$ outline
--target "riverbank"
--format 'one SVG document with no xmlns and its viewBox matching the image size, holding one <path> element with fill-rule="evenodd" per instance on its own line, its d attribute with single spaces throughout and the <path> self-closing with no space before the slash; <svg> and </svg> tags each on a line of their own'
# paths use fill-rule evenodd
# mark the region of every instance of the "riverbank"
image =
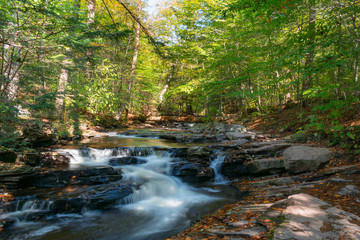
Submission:
<svg viewBox="0 0 360 240">
<path fill-rule="evenodd" d="M 142 181 L 134 187 L 133 185 L 123 185 L 119 194 L 114 183 L 123 177 L 120 171 L 114 171 L 117 167 L 147 163 L 147 157 L 155 151 L 160 151 L 162 156 L 172 156 L 165 165 L 170 168 L 165 172 L 189 184 L 210 183 L 220 175 L 232 180 L 231 187 L 238 189 L 242 197 L 240 201 L 221 208 L 213 214 L 204 217 L 186 231 L 169 239 L 270 239 L 287 239 L 275 234 L 288 232 L 286 220 L 292 218 L 288 210 L 294 208 L 293 203 L 312 202 L 317 208 L 308 211 L 319 211 L 319 209 L 336 207 L 336 211 L 344 210 L 359 215 L 358 207 L 360 188 L 358 175 L 360 171 L 359 164 L 340 149 L 317 148 L 314 144 L 302 144 L 293 142 L 291 138 L 285 139 L 275 134 L 263 134 L 240 125 L 216 123 L 203 124 L 192 124 L 177 122 L 154 126 L 149 124 L 115 132 L 102 132 L 97 129 L 90 129 L 84 132 L 86 139 L 74 149 L 70 148 L 63 153 L 49 150 L 38 167 L 17 166 L 22 170 L 4 169 L 8 186 L 17 188 L 32 178 L 35 188 L 59 188 L 72 190 L 59 197 L 51 196 L 53 210 L 44 215 L 60 212 L 69 212 L 81 213 L 84 205 L 91 208 L 112 209 L 120 198 L 130 196 L 132 192 L 143 187 Z M 60 169 L 67 165 L 82 162 L 88 158 L 106 166 L 99 169 Z M 343 234 L 338 224 L 325 222 L 317 232 L 325 231 L 327 226 L 335 234 Z M 140 141 L 147 140 L 150 147 L 136 148 L 133 140 Z M 357 231 L 357 217 L 352 215 L 346 220 L 354 224 L 352 231 Z M 69 159 L 69 155 L 86 157 L 79 159 Z M 11 201 L 11 195 L 2 194 L 7 201 Z M 151 147 L 155 141 L 157 146 L 164 141 L 164 146 Z M 100 139 L 111 139 L 111 145 Z M 62 142 L 57 148 L 66 146 L 67 142 Z M 132 147 L 119 147 L 124 143 Z M 301 154 L 300 158 L 295 159 L 291 157 Z M 311 216 L 308 220 L 319 221 Z M 10 220 L 4 226 L 13 224 Z M 302 232 L 310 232 L 304 227 Z M 319 198 L 328 203 L 319 202 Z M 48 198 L 45 193 L 42 199 Z M 304 193 L 311 195 L 298 195 Z"/>
</svg>

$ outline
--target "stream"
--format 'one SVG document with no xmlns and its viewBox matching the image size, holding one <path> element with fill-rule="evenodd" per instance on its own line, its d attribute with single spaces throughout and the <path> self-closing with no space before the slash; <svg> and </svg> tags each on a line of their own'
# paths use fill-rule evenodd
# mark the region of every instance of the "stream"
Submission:
<svg viewBox="0 0 360 240">
<path fill-rule="evenodd" d="M 199 183 L 188 183 L 173 175 L 174 165 L 185 161 L 174 154 L 174 150 L 186 147 L 173 141 L 154 138 L 146 138 L 108 133 L 108 136 L 98 137 L 55 150 L 70 157 L 70 164 L 68 168 L 61 170 L 61 175 L 74 174 L 71 181 L 79 179 L 77 185 L 63 186 L 59 183 L 47 183 L 47 188 L 37 188 L 25 189 L 17 191 L 13 209 L 0 215 L 0 220 L 7 220 L 10 224 L 0 234 L 0 239 L 121 239 L 128 240 L 163 239 L 176 234 L 184 230 L 202 216 L 211 212 L 228 203 L 238 200 L 239 194 L 235 189 L 227 185 L 228 181 L 220 172 L 221 164 L 224 158 L 221 154 L 214 157 L 209 164 L 215 175 L 212 181 Z M 86 181 L 80 179 L 88 171 L 107 171 L 112 173 L 103 177 L 96 175 L 87 176 Z M 88 184 L 89 178 L 97 184 Z"/>
</svg>

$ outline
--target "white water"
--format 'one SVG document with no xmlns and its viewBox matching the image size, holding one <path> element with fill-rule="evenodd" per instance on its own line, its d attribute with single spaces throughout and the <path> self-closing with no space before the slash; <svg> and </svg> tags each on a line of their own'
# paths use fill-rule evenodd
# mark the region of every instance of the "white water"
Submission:
<svg viewBox="0 0 360 240">
<path fill-rule="evenodd" d="M 118 207 L 123 212 L 127 212 L 140 218 L 145 220 L 133 223 L 128 223 L 128 228 L 131 229 L 131 234 L 122 237 L 125 239 L 149 239 L 149 236 L 169 232 L 179 228 L 183 229 L 190 224 L 188 215 L 191 208 L 198 207 L 220 199 L 196 192 L 196 189 L 182 182 L 178 179 L 169 175 L 171 168 L 171 161 L 173 160 L 169 154 L 163 152 L 158 154 L 154 151 L 144 151 L 144 149 L 139 148 L 130 151 L 118 150 L 107 150 L 91 149 L 88 151 L 71 149 L 66 151 L 71 157 L 71 165 L 95 166 L 102 165 L 106 165 L 109 159 L 113 157 L 138 156 L 147 162 L 141 164 L 116 167 L 122 169 L 123 177 L 120 183 L 134 185 L 133 194 L 120 202 Z M 143 157 L 144 152 L 149 155 Z"/>
<path fill-rule="evenodd" d="M 226 177 L 221 174 L 221 168 L 223 163 L 225 159 L 225 156 L 221 155 L 217 155 L 215 159 L 210 163 L 210 167 L 213 168 L 215 176 L 214 180 L 214 184 L 227 184 L 229 181 Z"/>
<path fill-rule="evenodd" d="M 30 230 L 24 230 L 24 234 L 8 238 L 12 239 L 63 239 L 67 236 L 71 239 L 117 239 L 136 240 L 163 239 L 180 231 L 189 226 L 191 220 L 205 213 L 207 208 L 221 198 L 205 194 L 220 192 L 209 188 L 204 188 L 202 193 L 196 188 L 182 182 L 178 179 L 169 175 L 173 159 L 170 155 L 162 151 L 157 152 L 149 148 L 91 149 L 73 149 L 59 150 L 59 152 L 66 152 L 70 157 L 72 166 L 107 166 L 110 158 L 136 156 L 142 160 L 142 164 L 117 167 L 123 172 L 123 179 L 119 182 L 119 186 L 126 185 L 133 185 L 133 194 L 121 200 L 113 211 L 84 212 L 80 214 L 59 214 L 46 218 L 51 222 L 47 223 L 19 221 L 19 225 Z M 23 214 L 27 212 L 42 211 L 47 211 L 51 203 L 45 201 L 40 204 L 31 202 L 18 207 L 16 212 L 10 214 Z M 219 178 L 219 171 L 222 158 L 216 158 L 212 163 L 217 176 L 216 181 L 223 182 L 224 178 Z"/>
<path fill-rule="evenodd" d="M 141 156 L 151 155 L 155 154 L 152 148 L 128 147 L 126 148 L 102 149 L 89 148 L 83 149 L 60 149 L 56 152 L 69 155 L 70 159 L 71 166 L 86 166 L 90 167 L 99 166 L 104 166 L 108 165 L 109 159 L 115 157 Z"/>
</svg>

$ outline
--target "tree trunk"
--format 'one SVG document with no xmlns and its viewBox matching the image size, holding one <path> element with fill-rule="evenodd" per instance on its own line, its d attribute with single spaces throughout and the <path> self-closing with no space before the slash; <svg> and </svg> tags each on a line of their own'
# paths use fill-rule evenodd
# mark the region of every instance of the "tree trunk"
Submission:
<svg viewBox="0 0 360 240">
<path fill-rule="evenodd" d="M 95 12 L 96 0 L 88 0 L 88 19 L 87 24 L 90 25 L 94 23 L 95 17 Z"/>
<path fill-rule="evenodd" d="M 135 76 L 135 72 L 137 63 L 138 54 L 139 50 L 140 36 L 140 25 L 137 21 L 136 25 L 135 44 L 134 49 L 134 53 L 133 57 L 131 70 L 130 75 L 128 81 L 124 102 L 121 105 L 119 111 L 119 119 L 123 113 L 125 109 L 128 105 L 131 97 L 131 91 Z"/>
<path fill-rule="evenodd" d="M 69 70 L 68 70 L 70 62 L 70 57 L 68 56 L 66 56 L 62 62 L 62 66 L 61 73 L 59 79 L 57 94 L 56 98 L 55 105 L 57 112 L 58 116 L 62 116 L 64 112 L 65 106 L 66 87 L 68 83 L 69 77 Z"/>
<path fill-rule="evenodd" d="M 309 0 L 309 20 L 308 27 L 309 25 L 308 34 L 308 39 L 307 43 L 308 51 L 306 54 L 306 58 L 305 65 L 307 75 L 304 81 L 303 80 L 302 92 L 310 88 L 312 84 L 312 67 L 314 59 L 314 55 L 315 29 L 316 16 L 315 5 L 315 0 Z"/>
<path fill-rule="evenodd" d="M 164 96 L 166 93 L 168 89 L 170 83 L 173 77 L 174 72 L 175 68 L 175 64 L 171 64 L 171 68 L 170 73 L 165 84 L 165 85 L 160 94 L 159 101 L 160 105 L 162 104 Z"/>
<path fill-rule="evenodd" d="M 95 14 L 96 0 L 88 0 L 88 6 L 87 4 L 88 10 L 88 19 L 87 23 L 90 27 L 95 21 Z M 88 81 L 91 77 L 90 71 L 91 67 L 91 63 L 90 60 L 88 60 L 86 63 L 86 67 L 85 74 L 87 80 L 88 78 Z M 86 53 L 86 57 L 89 59 L 91 58 L 93 54 L 91 50 L 87 50 Z"/>
</svg>

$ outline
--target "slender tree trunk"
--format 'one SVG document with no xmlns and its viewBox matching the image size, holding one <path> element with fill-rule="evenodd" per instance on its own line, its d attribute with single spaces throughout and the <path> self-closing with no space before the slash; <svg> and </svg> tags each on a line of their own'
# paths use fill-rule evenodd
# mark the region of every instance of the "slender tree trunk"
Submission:
<svg viewBox="0 0 360 240">
<path fill-rule="evenodd" d="M 119 111 L 119 116 L 120 118 L 125 109 L 128 105 L 131 97 L 131 91 L 135 76 L 136 67 L 137 63 L 139 49 L 140 37 L 140 25 L 137 21 L 136 25 L 135 42 L 134 49 L 134 53 L 133 57 L 131 70 L 130 75 L 128 81 L 124 102 L 121 105 Z"/>
<path fill-rule="evenodd" d="M 62 66 L 61 73 L 59 79 L 57 94 L 55 105 L 57 112 L 58 116 L 62 116 L 64 112 L 65 107 L 65 103 L 66 89 L 69 79 L 69 73 L 70 57 L 67 55 L 62 62 Z"/>
<path fill-rule="evenodd" d="M 159 101 L 160 105 L 162 104 L 163 100 L 163 98 L 168 89 L 170 83 L 173 77 L 174 72 L 175 68 L 175 64 L 171 64 L 171 68 L 170 73 L 165 84 L 165 85 L 160 94 Z"/>
<path fill-rule="evenodd" d="M 88 0 L 88 19 L 87 24 L 90 25 L 94 23 L 95 17 L 95 12 L 96 0 Z"/>
<path fill-rule="evenodd" d="M 306 58 L 305 65 L 307 76 L 306 75 L 304 82 L 303 80 L 302 92 L 303 92 L 311 87 L 313 79 L 312 68 L 313 63 L 314 59 L 314 55 L 315 51 L 314 52 L 315 32 L 316 13 L 315 8 L 315 0 L 309 0 L 309 12 L 308 35 L 308 39 L 307 43 L 308 51 L 306 54 Z"/>
<path fill-rule="evenodd" d="M 94 24 L 95 20 L 95 16 L 96 0 L 88 0 L 88 6 L 87 4 L 88 12 L 88 19 L 87 24 L 90 26 Z M 90 72 L 91 66 L 91 62 L 88 60 L 86 63 L 86 66 L 85 75 L 88 80 L 91 78 L 91 74 Z M 86 55 L 86 56 L 90 60 L 93 54 L 93 53 L 91 50 L 87 50 Z"/>
</svg>

